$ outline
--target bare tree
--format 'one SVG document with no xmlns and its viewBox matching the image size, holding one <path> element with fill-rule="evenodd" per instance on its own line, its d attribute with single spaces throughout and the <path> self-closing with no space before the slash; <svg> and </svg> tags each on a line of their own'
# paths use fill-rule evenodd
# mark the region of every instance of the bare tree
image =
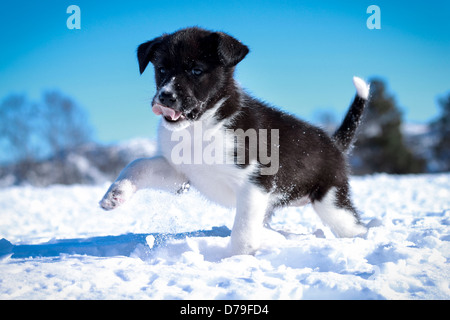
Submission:
<svg viewBox="0 0 450 320">
<path fill-rule="evenodd" d="M 36 129 L 37 125 L 35 115 L 37 111 L 37 106 L 29 102 L 24 95 L 16 94 L 18 95 L 11 95 L 4 99 L 0 105 L 0 140 L 2 143 L 4 155 L 1 158 L 12 161 L 32 161 L 40 151 L 39 147 L 36 143 Z"/>
<path fill-rule="evenodd" d="M 43 140 L 47 143 L 50 153 L 57 156 L 62 152 L 78 146 L 91 140 L 92 132 L 86 113 L 74 101 L 58 92 L 54 91 L 44 93 L 43 103 L 40 107 L 41 120 L 42 124 L 40 129 Z"/>
<path fill-rule="evenodd" d="M 0 161 L 14 163 L 0 171 L 11 173 L 15 176 L 17 183 L 24 181 L 36 180 L 55 181 L 52 183 L 70 183 L 74 180 L 73 176 L 77 175 L 72 164 L 65 162 L 65 153 L 87 142 L 91 141 L 92 131 L 87 115 L 84 110 L 71 99 L 58 92 L 54 91 L 45 93 L 42 101 L 36 103 L 28 101 L 25 95 L 11 95 L 4 99 L 0 105 L 0 145 Z M 44 158 L 53 163 L 50 173 L 55 176 L 50 179 L 42 179 L 42 174 L 49 174 L 49 170 L 42 170 L 42 162 Z"/>
</svg>

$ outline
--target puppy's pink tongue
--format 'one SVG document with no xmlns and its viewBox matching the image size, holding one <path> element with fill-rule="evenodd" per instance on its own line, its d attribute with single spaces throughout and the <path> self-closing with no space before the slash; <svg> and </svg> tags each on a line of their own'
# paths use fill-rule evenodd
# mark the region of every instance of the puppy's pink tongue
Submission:
<svg viewBox="0 0 450 320">
<path fill-rule="evenodd" d="M 171 119 L 170 120 L 174 121 L 178 120 L 181 116 L 181 112 L 176 111 L 172 109 L 159 104 L 154 104 L 152 108 L 152 111 L 157 115 L 162 115 L 167 118 Z"/>
</svg>

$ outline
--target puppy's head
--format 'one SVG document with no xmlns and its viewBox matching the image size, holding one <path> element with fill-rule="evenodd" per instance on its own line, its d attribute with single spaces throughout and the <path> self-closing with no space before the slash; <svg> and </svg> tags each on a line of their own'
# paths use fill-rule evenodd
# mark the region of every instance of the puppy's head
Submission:
<svg viewBox="0 0 450 320">
<path fill-rule="evenodd" d="M 138 48 L 137 53 L 141 75 L 150 61 L 154 66 L 157 91 L 152 103 L 152 109 L 155 114 L 163 116 L 166 127 L 174 130 L 186 127 L 190 122 L 199 120 L 204 113 L 215 105 L 226 93 L 225 89 L 232 79 L 234 68 L 248 53 L 249 49 L 233 37 L 221 32 L 212 32 L 198 28 L 186 28 L 171 34 L 167 34 L 142 44 Z"/>
</svg>

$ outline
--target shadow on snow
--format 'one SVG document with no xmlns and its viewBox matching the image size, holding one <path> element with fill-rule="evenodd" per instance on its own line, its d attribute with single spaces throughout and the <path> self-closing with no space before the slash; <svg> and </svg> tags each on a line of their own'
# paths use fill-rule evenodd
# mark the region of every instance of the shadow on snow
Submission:
<svg viewBox="0 0 450 320">
<path fill-rule="evenodd" d="M 63 254 L 74 254 L 96 256 L 101 257 L 124 256 L 130 256 L 139 245 L 145 245 L 149 250 L 164 246 L 168 240 L 177 239 L 184 239 L 188 237 L 226 237 L 230 236 L 231 232 L 225 225 L 220 227 L 213 227 L 212 230 L 201 230 L 197 231 L 173 234 L 164 233 L 136 234 L 131 233 L 117 236 L 105 236 L 86 238 L 70 239 L 52 240 L 46 243 L 29 245 L 14 245 L 5 239 L 0 239 L 0 257 L 11 256 L 11 258 L 48 257 L 54 257 Z M 154 242 L 151 248 L 147 245 L 147 237 L 153 236 Z"/>
</svg>

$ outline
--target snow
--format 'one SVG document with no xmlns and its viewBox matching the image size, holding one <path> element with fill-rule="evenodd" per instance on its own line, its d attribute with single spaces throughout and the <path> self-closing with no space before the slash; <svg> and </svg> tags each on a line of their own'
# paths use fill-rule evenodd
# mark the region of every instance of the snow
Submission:
<svg viewBox="0 0 450 320">
<path fill-rule="evenodd" d="M 124 206 L 109 212 L 102 211 L 97 204 L 109 185 L 89 186 L 12 187 L 0 189 L 0 248 L 0 299 L 450 299 L 450 244 L 450 174 L 418 175 L 399 176 L 379 174 L 351 179 L 353 197 L 364 222 L 371 227 L 366 238 L 338 239 L 323 225 L 310 206 L 280 209 L 272 220 L 272 230 L 265 230 L 263 245 L 255 255 L 230 256 L 228 247 L 230 230 L 233 224 L 234 212 L 209 202 L 195 190 L 177 196 L 155 190 L 141 190 Z"/>
</svg>

